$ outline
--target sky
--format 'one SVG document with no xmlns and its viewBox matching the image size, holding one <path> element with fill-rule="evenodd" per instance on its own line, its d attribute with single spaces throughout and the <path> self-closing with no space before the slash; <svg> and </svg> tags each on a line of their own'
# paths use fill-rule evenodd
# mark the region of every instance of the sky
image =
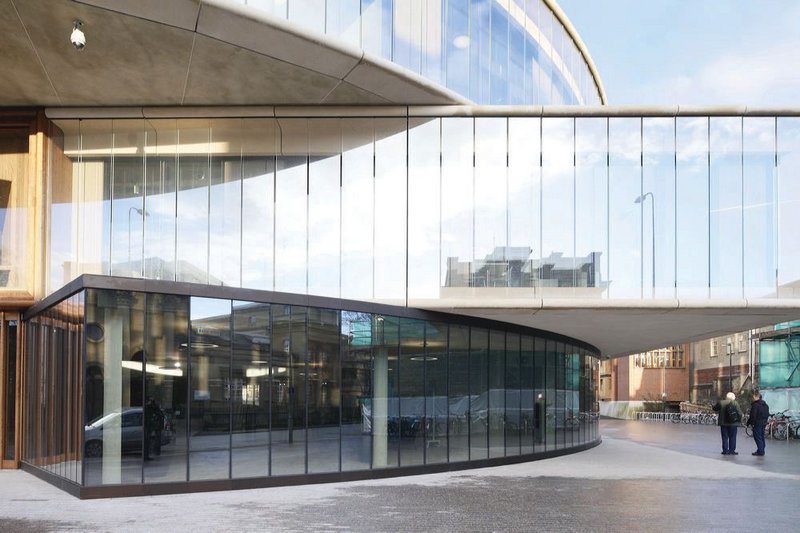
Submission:
<svg viewBox="0 0 800 533">
<path fill-rule="evenodd" d="M 600 74 L 609 104 L 652 104 L 780 106 L 800 106 L 800 0 L 557 0 L 585 42 Z"/>
</svg>

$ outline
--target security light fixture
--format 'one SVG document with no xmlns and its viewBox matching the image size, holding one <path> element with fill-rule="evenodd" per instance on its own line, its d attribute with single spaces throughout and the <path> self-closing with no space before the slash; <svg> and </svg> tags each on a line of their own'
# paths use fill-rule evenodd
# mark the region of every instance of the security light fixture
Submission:
<svg viewBox="0 0 800 533">
<path fill-rule="evenodd" d="M 80 51 L 84 49 L 86 45 L 86 38 L 84 33 L 82 30 L 83 22 L 79 20 L 75 20 L 73 23 L 73 28 L 72 32 L 70 36 L 70 40 L 76 50 Z"/>
</svg>

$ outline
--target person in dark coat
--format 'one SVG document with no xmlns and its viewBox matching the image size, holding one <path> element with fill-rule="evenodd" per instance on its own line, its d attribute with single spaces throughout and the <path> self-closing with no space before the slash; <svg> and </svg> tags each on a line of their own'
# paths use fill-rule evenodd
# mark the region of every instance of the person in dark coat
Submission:
<svg viewBox="0 0 800 533">
<path fill-rule="evenodd" d="M 718 424 L 720 427 L 722 443 L 722 455 L 739 455 L 736 451 L 736 446 L 737 430 L 741 420 L 741 413 L 735 400 L 735 394 L 732 392 L 728 392 L 725 400 L 718 401 L 713 407 L 713 410 L 718 413 Z M 739 416 L 734 418 L 729 415 L 727 407 L 732 404 Z"/>
<path fill-rule="evenodd" d="M 751 455 L 758 456 L 765 456 L 765 427 L 768 421 L 769 415 L 769 408 L 765 401 L 761 398 L 760 392 L 754 390 L 753 397 L 753 401 L 751 405 L 747 425 L 753 427 L 753 437 L 758 450 Z"/>
</svg>

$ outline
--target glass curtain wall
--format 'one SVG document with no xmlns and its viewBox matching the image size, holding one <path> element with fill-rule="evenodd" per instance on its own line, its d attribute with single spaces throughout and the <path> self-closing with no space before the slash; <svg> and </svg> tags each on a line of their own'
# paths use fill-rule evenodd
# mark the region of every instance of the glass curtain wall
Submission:
<svg viewBox="0 0 800 533">
<path fill-rule="evenodd" d="M 105 289 L 86 289 L 27 320 L 28 357 L 26 361 L 24 462 L 78 485 L 94 487 L 306 475 L 462 462 L 573 448 L 596 440 L 596 405 L 588 369 L 598 360 L 594 354 L 564 341 L 535 336 L 530 332 L 450 322 L 447 318 L 426 319 L 298 305 Z"/>
<path fill-rule="evenodd" d="M 51 153 L 49 246 L 50 292 L 84 273 L 190 282 L 353 299 L 417 307 L 442 299 L 477 300 L 495 298 L 663 299 L 795 298 L 799 273 L 791 234 L 800 190 L 795 186 L 800 138 L 796 118 L 787 117 L 514 117 L 331 118 L 171 120 L 62 120 L 53 126 L 59 148 Z"/>
<path fill-rule="evenodd" d="M 601 104 L 600 96 L 587 64 L 567 30 L 542 0 L 346 0 L 237 0 L 242 3 L 316 33 L 333 37 L 389 60 L 436 83 L 441 84 L 479 104 Z"/>
</svg>

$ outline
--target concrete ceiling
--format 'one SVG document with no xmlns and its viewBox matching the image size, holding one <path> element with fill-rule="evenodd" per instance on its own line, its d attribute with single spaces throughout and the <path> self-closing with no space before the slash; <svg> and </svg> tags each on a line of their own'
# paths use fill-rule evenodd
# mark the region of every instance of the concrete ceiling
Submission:
<svg viewBox="0 0 800 533">
<path fill-rule="evenodd" d="M 368 55 L 358 48 L 326 39 L 247 6 L 222 0 L 0 0 L 0 16 L 5 26 L 0 38 L 0 67 L 5 74 L 0 79 L 0 105 L 87 106 L 276 105 L 358 104 L 442 105 L 467 102 L 462 97 L 388 61 Z M 81 19 L 87 42 L 85 50 L 77 52 L 69 41 L 73 20 Z"/>
<path fill-rule="evenodd" d="M 800 320 L 800 301 L 767 299 L 760 301 L 713 302 L 705 301 L 684 302 L 672 301 L 578 301 L 574 302 L 538 300 L 510 307 L 507 302 L 481 302 L 485 307 L 478 308 L 466 302 L 418 302 L 419 306 L 427 309 L 508 322 L 562 334 L 587 342 L 599 349 L 604 357 L 618 357 L 676 344 L 701 340 L 793 320 Z"/>
</svg>

